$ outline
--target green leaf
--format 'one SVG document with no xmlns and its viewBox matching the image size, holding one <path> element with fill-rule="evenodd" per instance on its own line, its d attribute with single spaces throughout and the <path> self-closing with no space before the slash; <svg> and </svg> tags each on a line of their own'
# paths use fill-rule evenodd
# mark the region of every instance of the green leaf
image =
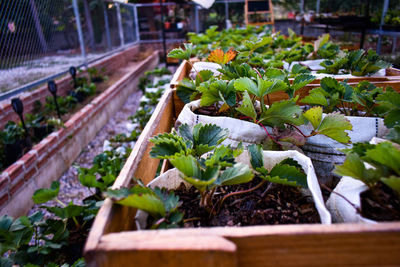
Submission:
<svg viewBox="0 0 400 267">
<path fill-rule="evenodd" d="M 191 102 L 195 98 L 198 93 L 195 85 L 190 79 L 185 78 L 181 81 L 180 81 L 177 87 L 177 94 L 178 96 L 185 104 Z"/>
<path fill-rule="evenodd" d="M 185 139 L 190 141 L 190 142 L 194 143 L 193 133 L 192 132 L 191 127 L 187 124 L 186 123 L 179 126 L 178 131 L 181 136 Z"/>
<path fill-rule="evenodd" d="M 254 175 L 250 169 L 248 165 L 241 163 L 236 163 L 234 166 L 227 169 L 220 175 L 217 181 L 217 184 L 224 185 L 233 185 L 237 184 L 246 183 L 250 181 L 254 178 Z"/>
<path fill-rule="evenodd" d="M 400 144 L 400 126 L 396 125 L 397 126 L 393 126 L 395 127 L 391 129 L 390 130 L 386 137 L 387 139 L 398 144 Z"/>
<path fill-rule="evenodd" d="M 249 95 L 247 91 L 244 91 L 243 96 L 243 101 L 241 106 L 235 109 L 238 111 L 246 116 L 247 116 L 253 119 L 254 120 L 256 120 L 257 116 L 257 114 L 252 102 Z"/>
<path fill-rule="evenodd" d="M 390 142 L 384 142 L 376 145 L 375 148 L 367 150 L 366 153 L 366 158 L 367 160 L 371 160 L 380 164 L 388 167 L 394 171 L 395 172 L 400 176 L 400 150 L 396 149 Z"/>
<path fill-rule="evenodd" d="M 163 201 L 149 188 L 142 187 L 137 185 L 129 190 L 130 193 L 127 197 L 126 194 L 127 190 L 125 189 L 121 191 L 121 198 L 113 199 L 116 203 L 126 206 L 137 208 L 149 213 L 152 217 L 157 218 L 164 217 L 166 214 L 166 212 Z M 121 190 L 107 190 L 106 196 L 110 197 L 114 196 L 118 196 Z"/>
<path fill-rule="evenodd" d="M 261 114 L 261 118 L 259 121 L 266 125 L 273 127 L 277 126 L 278 127 L 283 127 L 285 123 L 288 123 L 298 125 L 299 123 L 299 118 L 301 114 L 301 108 L 295 104 L 297 97 L 296 99 L 286 100 L 281 101 L 273 103 L 268 110 Z"/>
<path fill-rule="evenodd" d="M 334 173 L 335 173 L 341 176 L 349 176 L 357 179 L 363 181 L 366 169 L 363 162 L 359 156 L 355 153 L 350 153 L 346 155 L 346 158 L 343 164 L 344 165 L 339 165 L 335 166 L 335 168 Z"/>
<path fill-rule="evenodd" d="M 322 118 L 322 107 L 315 107 L 306 111 L 303 115 L 312 125 L 315 131 L 317 129 L 321 122 Z"/>
<path fill-rule="evenodd" d="M 400 177 L 393 176 L 389 176 L 391 177 L 385 178 L 385 177 L 380 180 L 396 192 L 398 193 L 396 194 L 400 194 Z"/>
<path fill-rule="evenodd" d="M 285 91 L 288 87 L 288 86 L 284 81 L 280 80 L 274 80 L 273 82 L 269 81 L 264 81 L 263 79 L 264 86 L 268 86 L 267 90 L 264 93 L 263 91 L 263 95 L 264 97 L 267 93 L 268 94 L 281 91 Z"/>
<path fill-rule="evenodd" d="M 181 137 L 174 134 L 168 133 L 164 133 L 156 136 L 149 140 L 154 144 L 150 152 L 151 157 L 156 158 L 163 159 L 167 159 L 177 154 L 189 154 L 191 147 L 191 143 L 186 141 Z"/>
<path fill-rule="evenodd" d="M 306 74 L 301 74 L 297 76 L 296 76 L 294 80 L 293 81 L 291 88 L 295 90 L 295 91 L 302 88 L 310 83 L 315 80 L 316 77 L 312 75 Z"/>
<path fill-rule="evenodd" d="M 340 114 L 334 113 L 330 113 L 325 116 L 320 125 L 317 131 L 318 131 L 319 134 L 322 134 L 335 140 L 341 143 L 350 143 L 350 138 L 346 132 L 344 131 L 348 130 L 352 130 L 353 126 L 351 124 L 346 118 L 345 116 Z"/>
<path fill-rule="evenodd" d="M 273 167 L 273 168 L 269 174 L 269 177 L 266 178 L 271 182 L 287 185 L 294 186 L 301 186 L 305 188 L 307 188 L 307 176 L 301 171 L 295 167 L 290 165 L 284 164 L 278 164 Z"/>
<path fill-rule="evenodd" d="M 49 189 L 40 189 L 36 191 L 35 192 L 32 197 L 33 200 L 35 204 L 41 204 L 49 201 L 58 196 L 59 191 L 60 187 L 60 183 L 58 181 L 54 181 Z"/>
<path fill-rule="evenodd" d="M 213 76 L 213 72 L 210 70 L 201 70 L 196 76 L 196 85 L 198 85 L 203 82 L 210 80 Z"/>
<path fill-rule="evenodd" d="M 194 139 L 196 145 L 207 145 L 211 147 L 219 144 L 225 140 L 228 136 L 228 131 L 227 129 L 223 129 L 220 127 L 214 124 L 208 124 L 204 125 L 200 124 L 198 124 L 194 127 L 193 134 Z"/>
<path fill-rule="evenodd" d="M 315 105 L 328 106 L 328 102 L 325 95 L 324 94 L 319 87 L 315 89 L 311 90 L 307 96 L 300 100 L 301 103 L 303 103 L 311 105 Z"/>
<path fill-rule="evenodd" d="M 206 88 L 205 86 L 201 86 L 197 88 L 200 91 L 201 95 L 200 105 L 203 106 L 209 106 L 221 100 L 220 96 L 219 91 L 217 88 L 213 87 Z M 222 81 L 217 81 L 220 82 L 224 82 Z"/>
<path fill-rule="evenodd" d="M 283 70 L 275 68 L 267 68 L 264 74 L 264 79 L 276 79 L 284 81 L 286 77 L 286 73 Z"/>
<path fill-rule="evenodd" d="M 188 156 L 178 156 L 170 159 L 171 164 L 186 176 L 190 177 L 194 177 L 201 178 L 201 170 L 196 159 L 192 156 L 190 155 Z"/>
<path fill-rule="evenodd" d="M 256 169 L 264 166 L 263 157 L 263 149 L 261 145 L 251 144 L 253 145 L 251 145 L 247 147 L 250 159 L 250 162 L 254 170 L 255 169 Z"/>
<path fill-rule="evenodd" d="M 174 58 L 184 60 L 189 60 L 191 56 L 193 48 L 193 45 L 190 43 L 184 43 L 185 50 L 181 48 L 177 48 L 170 51 L 167 56 L 171 58 Z"/>
<path fill-rule="evenodd" d="M 98 181 L 95 174 L 87 174 L 81 173 L 78 178 L 79 178 L 80 183 L 84 186 L 91 188 L 98 188 L 102 190 L 105 188 L 104 184 Z"/>
<path fill-rule="evenodd" d="M 400 109 L 392 109 L 392 110 L 388 112 L 384 119 L 384 122 L 386 126 L 390 128 L 400 125 Z"/>
<path fill-rule="evenodd" d="M 173 212 L 176 211 L 179 205 L 179 196 L 176 196 L 172 191 L 168 193 L 168 191 L 167 190 L 163 190 L 158 187 L 155 187 L 153 191 L 155 191 L 154 192 L 164 204 L 165 209 L 167 213 Z"/>
<path fill-rule="evenodd" d="M 249 78 L 245 77 L 243 77 L 238 79 L 234 82 L 234 86 L 236 90 L 236 91 L 240 91 L 243 92 L 247 91 L 253 94 L 254 95 L 258 96 L 258 87 L 256 83 Z"/>
</svg>

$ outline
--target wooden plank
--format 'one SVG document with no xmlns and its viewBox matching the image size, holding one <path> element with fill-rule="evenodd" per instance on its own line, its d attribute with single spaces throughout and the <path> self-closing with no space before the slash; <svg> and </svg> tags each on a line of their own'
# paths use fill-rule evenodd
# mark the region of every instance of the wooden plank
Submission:
<svg viewBox="0 0 400 267">
<path fill-rule="evenodd" d="M 215 236 L 178 236 L 170 237 L 160 236 L 152 238 L 148 238 L 147 231 L 137 231 L 134 236 L 130 235 L 128 239 L 125 233 L 110 234 L 103 237 L 99 246 L 98 256 L 92 266 L 130 266 L 134 264 L 135 267 L 160 266 L 166 266 L 170 267 L 181 266 L 189 266 L 202 267 L 206 266 L 225 267 L 233 267 L 237 265 L 236 252 L 236 248 L 235 244 L 221 237 Z"/>
<path fill-rule="evenodd" d="M 178 68 L 174 74 L 171 80 L 170 84 L 171 88 L 176 88 L 181 80 L 182 80 L 186 77 L 189 77 L 189 75 L 191 68 L 190 64 L 186 61 L 183 61 Z"/>
<path fill-rule="evenodd" d="M 386 266 L 400 266 L 400 260 L 398 254 L 400 247 L 400 223 L 365 224 L 307 225 L 284 225 L 241 227 L 222 227 L 177 229 L 146 231 L 133 231 L 104 235 L 98 248 L 105 254 L 126 250 L 135 253 L 134 261 L 140 263 L 149 256 L 145 255 L 149 250 L 155 254 L 163 250 L 177 252 L 170 255 L 175 258 L 183 251 L 196 251 L 201 254 L 203 249 L 208 246 L 212 250 L 219 251 L 227 247 L 232 248 L 232 244 L 224 242 L 224 238 L 234 243 L 237 253 L 238 266 Z M 191 260 L 183 264 L 197 264 Z M 121 257 L 130 256 L 127 254 L 120 254 Z M 207 241 L 202 245 L 203 237 Z M 200 240 L 195 243 L 191 240 Z M 174 262 L 178 259 L 170 259 Z"/>
<path fill-rule="evenodd" d="M 139 168 L 140 165 L 143 170 L 143 164 L 140 164 L 141 158 L 150 156 L 146 153 L 148 150 L 148 138 L 155 134 L 158 131 L 162 130 L 159 124 L 159 120 L 165 120 L 163 127 L 169 128 L 171 124 L 170 118 L 172 114 L 172 94 L 171 90 L 166 90 L 150 119 L 135 145 L 128 159 L 116 180 L 113 186 L 114 189 L 129 185 L 134 175 Z M 84 250 L 85 257 L 89 260 L 93 259 L 91 255 L 96 251 L 101 236 L 110 232 L 132 229 L 134 222 L 135 209 L 112 204 L 110 200 L 106 199 L 103 205 L 100 209 L 93 224 L 92 228 L 89 234 Z M 157 167 L 154 168 L 154 161 L 147 173 L 147 182 L 152 179 Z M 137 176 L 141 178 L 143 176 Z"/>
</svg>

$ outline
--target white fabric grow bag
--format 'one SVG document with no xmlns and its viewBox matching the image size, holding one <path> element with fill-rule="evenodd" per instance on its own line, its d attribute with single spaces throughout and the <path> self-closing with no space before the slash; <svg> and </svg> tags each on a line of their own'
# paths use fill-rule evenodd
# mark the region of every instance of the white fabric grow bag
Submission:
<svg viewBox="0 0 400 267">
<path fill-rule="evenodd" d="M 331 213 L 333 222 L 342 223 L 377 223 L 376 221 L 365 218 L 358 214 L 354 208 L 346 201 L 341 197 L 335 193 L 331 193 L 330 197 L 326 203 L 327 207 Z M 369 188 L 366 185 L 360 181 L 353 178 L 344 176 L 337 185 L 333 191 L 336 192 L 347 198 L 350 202 L 359 207 L 361 206 L 360 194 Z"/>
<path fill-rule="evenodd" d="M 334 164 L 344 163 L 345 155 L 337 150 L 351 147 L 351 145 L 344 145 L 334 140 L 323 135 L 318 135 L 307 138 L 306 144 L 302 147 L 303 151 L 313 160 Z M 388 130 L 385 126 L 382 118 L 365 117 L 345 116 L 353 126 L 353 130 L 349 131 L 345 131 L 348 133 L 352 143 L 369 141 L 374 137 L 382 137 L 387 134 Z M 299 127 L 305 134 L 309 134 L 312 129 L 311 123 L 307 125 L 303 125 Z M 324 113 L 323 116 L 327 116 Z"/>
<path fill-rule="evenodd" d="M 218 70 L 219 69 L 221 69 L 221 67 L 219 64 L 211 62 L 207 62 L 199 61 L 201 62 L 196 62 L 192 65 L 195 67 L 191 69 L 190 72 L 189 76 L 194 80 L 197 74 L 197 72 L 199 72 L 203 70 L 209 70 L 213 72 L 214 76 L 217 76 L 221 74 Z"/>
<path fill-rule="evenodd" d="M 234 148 L 237 146 L 239 142 L 242 142 L 245 147 L 252 144 L 260 144 L 264 139 L 269 138 L 265 131 L 262 127 L 254 123 L 238 119 L 227 117 L 217 117 L 202 115 L 196 115 L 193 111 L 201 107 L 200 104 L 200 100 L 196 100 L 189 103 L 185 105 L 183 109 L 179 115 L 176 122 L 176 128 L 183 124 L 188 124 L 192 128 L 197 124 L 201 123 L 204 124 L 215 124 L 222 128 L 225 128 L 229 130 L 228 138 L 221 144 L 227 145 L 231 144 Z M 270 134 L 272 130 L 270 127 L 266 127 Z"/>
<path fill-rule="evenodd" d="M 292 158 L 298 162 L 301 165 L 307 176 L 307 181 L 308 189 L 302 190 L 304 194 L 311 195 L 313 199 L 321 220 L 321 224 L 331 224 L 331 215 L 325 206 L 317 178 L 310 158 L 296 151 L 263 151 L 264 155 L 264 166 L 270 170 L 278 163 L 287 158 Z M 164 187 L 168 189 L 175 189 L 183 182 L 187 187 L 191 186 L 181 178 L 178 170 L 174 168 L 164 173 L 160 176 L 156 178 L 147 185 L 152 188 L 157 186 L 161 188 Z M 135 218 L 137 229 L 145 229 L 148 213 L 139 210 Z M 250 159 L 247 151 L 245 151 L 237 158 L 237 162 L 241 162 L 250 166 Z"/>
</svg>

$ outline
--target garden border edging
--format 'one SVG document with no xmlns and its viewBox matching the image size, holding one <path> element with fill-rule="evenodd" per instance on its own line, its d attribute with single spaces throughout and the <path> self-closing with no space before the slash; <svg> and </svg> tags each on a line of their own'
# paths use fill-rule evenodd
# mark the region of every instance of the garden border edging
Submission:
<svg viewBox="0 0 400 267">
<path fill-rule="evenodd" d="M 132 70 L 126 74 L 117 82 L 111 86 L 80 110 L 75 113 L 65 124 L 65 128 L 62 128 L 57 131 L 52 133 L 35 146 L 27 153 L 16 162 L 3 171 L 0 177 L 0 215 L 5 214 L 15 217 L 25 214 L 33 204 L 31 197 L 37 189 L 49 186 L 53 180 L 58 179 L 63 172 L 69 167 L 82 150 L 93 138 L 125 101 L 127 97 L 136 89 L 140 75 L 145 71 L 156 67 L 158 63 L 158 51 L 154 51 L 153 54 L 139 64 Z M 13 203 L 12 199 L 18 199 L 18 203 Z"/>
</svg>

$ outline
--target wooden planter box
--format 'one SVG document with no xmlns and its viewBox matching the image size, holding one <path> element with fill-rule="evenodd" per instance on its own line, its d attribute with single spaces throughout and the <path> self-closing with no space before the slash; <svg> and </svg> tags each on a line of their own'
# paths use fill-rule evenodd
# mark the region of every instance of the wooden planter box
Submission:
<svg viewBox="0 0 400 267">
<path fill-rule="evenodd" d="M 289 225 L 267 226 L 227 227 L 163 230 L 148 230 L 136 231 L 134 217 L 137 210 L 113 204 L 110 199 L 106 199 L 95 220 L 84 250 L 85 259 L 88 266 L 201 266 L 314 266 L 400 266 L 400 222 L 374 224 L 376 225 L 346 224 L 324 225 Z M 140 178 L 145 184 L 153 179 L 160 161 L 149 157 L 150 145 L 149 138 L 161 132 L 166 132 L 170 130 L 183 105 L 179 102 L 174 89 L 165 92 L 116 181 L 112 188 L 118 188 L 130 185 L 133 177 Z"/>
</svg>

